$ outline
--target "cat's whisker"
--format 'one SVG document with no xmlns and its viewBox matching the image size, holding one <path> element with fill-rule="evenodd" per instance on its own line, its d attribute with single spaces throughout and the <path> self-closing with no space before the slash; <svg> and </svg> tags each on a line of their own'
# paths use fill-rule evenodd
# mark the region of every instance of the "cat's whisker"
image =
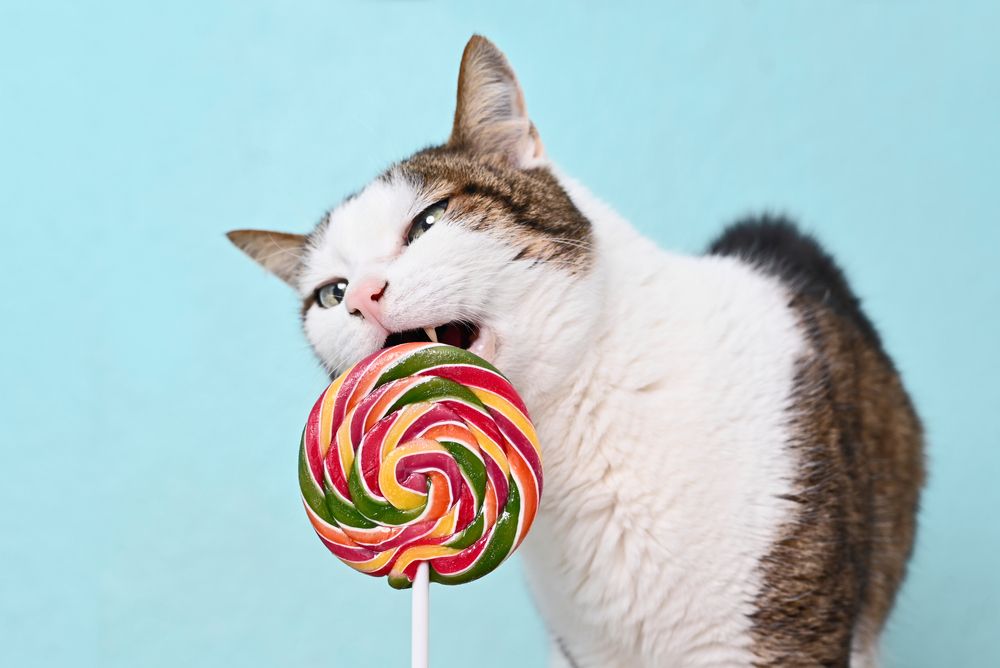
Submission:
<svg viewBox="0 0 1000 668">
<path fill-rule="evenodd" d="M 582 240 L 554 237 L 547 237 L 546 241 L 582 249 L 587 250 L 591 250 L 595 247 L 592 242 Z"/>
</svg>

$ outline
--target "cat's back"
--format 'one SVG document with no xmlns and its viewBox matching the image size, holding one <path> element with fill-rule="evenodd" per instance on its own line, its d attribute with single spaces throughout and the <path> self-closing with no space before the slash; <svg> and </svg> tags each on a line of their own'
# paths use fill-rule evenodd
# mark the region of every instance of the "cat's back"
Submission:
<svg viewBox="0 0 1000 668">
<path fill-rule="evenodd" d="M 916 508 L 923 477 L 922 429 L 897 373 L 876 332 L 837 265 L 817 242 L 785 221 L 766 218 L 745 221 L 728 229 L 702 257 L 664 252 L 569 179 L 566 188 L 594 226 L 598 262 L 593 273 L 594 294 L 603 295 L 601 328 L 571 395 L 557 397 L 538 419 L 544 441 L 563 444 L 547 453 L 547 493 L 538 536 L 556 538 L 526 545 L 531 580 L 554 633 L 572 647 L 577 665 L 849 665 L 875 666 L 878 635 L 898 590 L 913 543 Z M 568 572 L 587 585 L 570 593 L 550 585 Z M 591 603 L 610 600 L 630 614 L 610 617 Z M 574 499 L 583 487 L 590 501 L 584 523 Z M 620 551 L 593 550 L 593 545 L 617 545 Z"/>
<path fill-rule="evenodd" d="M 789 657 L 806 655 L 834 665 L 852 649 L 859 664 L 875 655 L 877 638 L 901 582 L 913 544 L 917 506 L 924 475 L 921 425 L 902 382 L 876 331 L 838 266 L 816 241 L 785 220 L 766 217 L 739 223 L 726 230 L 710 247 L 709 255 L 729 256 L 778 281 L 787 292 L 789 307 L 798 321 L 805 348 L 796 361 L 788 415 L 792 429 L 787 446 L 797 462 L 796 491 L 789 498 L 797 508 L 763 564 L 764 585 L 757 599 L 754 628 L 763 665 L 788 665 Z"/>
</svg>

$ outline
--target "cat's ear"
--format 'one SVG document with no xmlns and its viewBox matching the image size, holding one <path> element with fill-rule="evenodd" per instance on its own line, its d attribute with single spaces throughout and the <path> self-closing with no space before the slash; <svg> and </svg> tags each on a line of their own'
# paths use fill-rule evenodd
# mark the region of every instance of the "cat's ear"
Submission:
<svg viewBox="0 0 1000 668">
<path fill-rule="evenodd" d="M 307 236 L 260 230 L 235 230 L 227 233 L 228 240 L 270 272 L 294 288 L 296 279 L 307 240 Z"/>
<path fill-rule="evenodd" d="M 448 143 L 450 147 L 471 150 L 477 153 L 497 156 L 518 167 L 530 167 L 544 162 L 544 150 L 536 129 L 527 114 L 523 93 L 512 68 L 503 53 L 490 40 L 475 34 L 466 45 L 460 68 L 455 116 L 452 133 Z"/>
</svg>

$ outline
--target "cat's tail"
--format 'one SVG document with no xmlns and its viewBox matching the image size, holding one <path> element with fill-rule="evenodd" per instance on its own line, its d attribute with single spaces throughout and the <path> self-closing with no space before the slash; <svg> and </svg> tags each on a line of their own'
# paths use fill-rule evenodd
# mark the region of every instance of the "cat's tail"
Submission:
<svg viewBox="0 0 1000 668">
<path fill-rule="evenodd" d="M 794 292 L 812 297 L 851 321 L 875 347 L 881 349 L 881 343 L 875 328 L 862 309 L 860 301 L 851 288 L 842 270 L 814 237 L 799 230 L 795 224 L 783 216 L 764 215 L 746 218 L 729 226 L 707 249 L 707 254 L 735 257 L 781 280 Z"/>
</svg>

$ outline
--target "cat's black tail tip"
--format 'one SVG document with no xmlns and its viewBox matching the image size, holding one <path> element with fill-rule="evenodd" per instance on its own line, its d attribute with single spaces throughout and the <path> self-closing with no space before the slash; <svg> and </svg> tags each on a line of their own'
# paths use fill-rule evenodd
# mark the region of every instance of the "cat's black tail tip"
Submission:
<svg viewBox="0 0 1000 668">
<path fill-rule="evenodd" d="M 852 290 L 842 270 L 814 237 L 801 231 L 790 219 L 779 215 L 766 214 L 744 218 L 727 227 L 721 235 L 710 244 L 707 254 L 736 257 L 779 279 L 796 293 L 809 295 L 851 319 L 864 334 L 877 344 L 879 336 L 863 311 L 859 300 Z"/>
</svg>

